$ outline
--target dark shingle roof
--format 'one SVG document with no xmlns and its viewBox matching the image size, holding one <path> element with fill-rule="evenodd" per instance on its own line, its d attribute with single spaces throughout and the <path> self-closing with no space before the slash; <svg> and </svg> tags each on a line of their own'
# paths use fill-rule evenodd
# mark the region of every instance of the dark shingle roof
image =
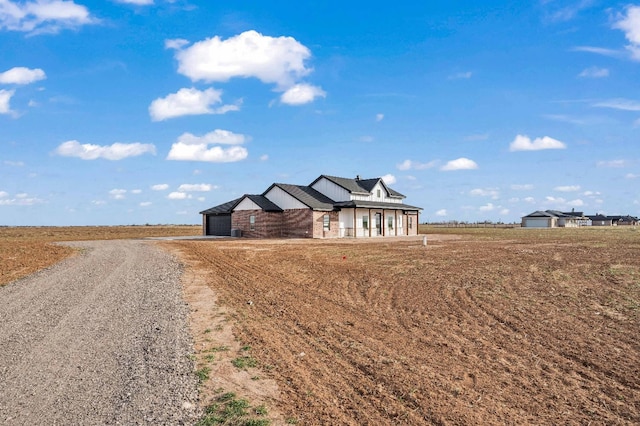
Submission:
<svg viewBox="0 0 640 426">
<path fill-rule="evenodd" d="M 275 204 L 268 199 L 262 195 L 256 194 L 250 195 L 244 195 L 260 207 L 263 211 L 270 212 L 282 212 L 283 210 Z"/>
<path fill-rule="evenodd" d="M 262 195 L 256 194 L 246 194 L 241 197 L 236 199 L 219 205 L 200 212 L 200 214 L 211 215 L 230 214 L 233 210 L 244 198 L 248 198 L 260 207 L 263 211 L 272 212 L 282 212 L 283 210 Z"/>
<path fill-rule="evenodd" d="M 557 217 L 556 215 L 551 213 L 548 211 L 536 211 L 532 213 L 523 217 L 528 217 L 532 218 L 537 217 Z"/>
<path fill-rule="evenodd" d="M 200 212 L 200 214 L 212 215 L 223 214 L 230 214 L 235 206 L 243 197 L 236 199 L 219 205 Z"/>
<path fill-rule="evenodd" d="M 263 194 L 263 195 L 269 192 L 274 187 L 278 187 L 307 206 L 315 210 L 321 210 L 330 211 L 334 210 L 334 201 L 312 188 L 308 186 L 274 183 Z"/>
<path fill-rule="evenodd" d="M 381 182 L 383 186 L 391 197 L 404 198 L 406 197 L 404 195 L 388 187 L 381 178 L 362 179 L 358 178 L 354 179 L 323 175 L 322 175 L 313 182 L 312 182 L 311 186 L 323 177 L 332 182 L 344 188 L 352 194 L 356 194 L 369 195 L 377 183 Z"/>
</svg>

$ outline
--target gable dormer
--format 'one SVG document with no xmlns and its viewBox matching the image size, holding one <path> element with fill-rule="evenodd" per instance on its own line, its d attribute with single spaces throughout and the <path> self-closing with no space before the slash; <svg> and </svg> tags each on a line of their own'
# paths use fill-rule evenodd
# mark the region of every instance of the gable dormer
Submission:
<svg viewBox="0 0 640 426">
<path fill-rule="evenodd" d="M 353 179 L 322 175 L 309 185 L 310 186 L 325 195 L 334 200 L 339 202 L 346 201 L 365 201 L 395 203 L 402 203 L 402 200 L 405 196 L 388 187 L 381 178 L 366 179 L 362 179 L 358 176 Z"/>
</svg>

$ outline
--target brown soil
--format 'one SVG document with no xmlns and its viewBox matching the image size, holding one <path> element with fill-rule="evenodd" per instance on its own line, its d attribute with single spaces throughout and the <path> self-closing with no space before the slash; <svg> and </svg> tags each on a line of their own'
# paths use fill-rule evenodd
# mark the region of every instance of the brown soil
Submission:
<svg viewBox="0 0 640 426">
<path fill-rule="evenodd" d="M 640 416 L 640 232 L 630 229 L 599 231 L 581 229 L 544 232 L 517 230 L 476 231 L 443 239 L 430 235 L 427 247 L 418 239 L 329 241 L 275 240 L 223 240 L 168 243 L 186 256 L 233 319 L 236 335 L 260 364 L 262 373 L 277 381 L 280 394 L 278 408 L 287 419 L 308 424 L 639 424 Z"/>
<path fill-rule="evenodd" d="M 77 253 L 72 248 L 58 245 L 51 243 L 62 241 L 107 240 L 163 236 L 198 235 L 202 232 L 200 226 L 136 226 L 88 227 L 0 227 L 0 286 L 52 265 L 63 259 Z"/>
</svg>

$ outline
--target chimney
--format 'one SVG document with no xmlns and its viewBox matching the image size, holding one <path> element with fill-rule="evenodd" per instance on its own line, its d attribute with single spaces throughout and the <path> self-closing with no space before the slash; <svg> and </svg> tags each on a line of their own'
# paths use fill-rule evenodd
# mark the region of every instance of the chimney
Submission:
<svg viewBox="0 0 640 426">
<path fill-rule="evenodd" d="M 361 175 L 357 175 L 355 179 L 357 180 L 355 181 L 359 181 L 361 179 L 360 176 Z"/>
</svg>

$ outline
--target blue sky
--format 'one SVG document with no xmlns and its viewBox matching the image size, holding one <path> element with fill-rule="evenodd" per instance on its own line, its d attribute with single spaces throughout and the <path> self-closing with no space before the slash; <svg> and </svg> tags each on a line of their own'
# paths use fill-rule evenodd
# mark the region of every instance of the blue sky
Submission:
<svg viewBox="0 0 640 426">
<path fill-rule="evenodd" d="M 532 211 L 550 209 L 640 215 L 640 3 L 587 0 L 376 2 L 244 2 L 161 0 L 38 0 L 22 1 L 0 0 L 0 225 L 105 225 L 159 223 L 200 223 L 199 211 L 249 193 L 261 193 L 273 182 L 308 184 L 321 174 L 349 177 L 383 177 L 393 188 L 407 196 L 405 203 L 423 207 L 421 221 L 516 221 Z"/>
</svg>

